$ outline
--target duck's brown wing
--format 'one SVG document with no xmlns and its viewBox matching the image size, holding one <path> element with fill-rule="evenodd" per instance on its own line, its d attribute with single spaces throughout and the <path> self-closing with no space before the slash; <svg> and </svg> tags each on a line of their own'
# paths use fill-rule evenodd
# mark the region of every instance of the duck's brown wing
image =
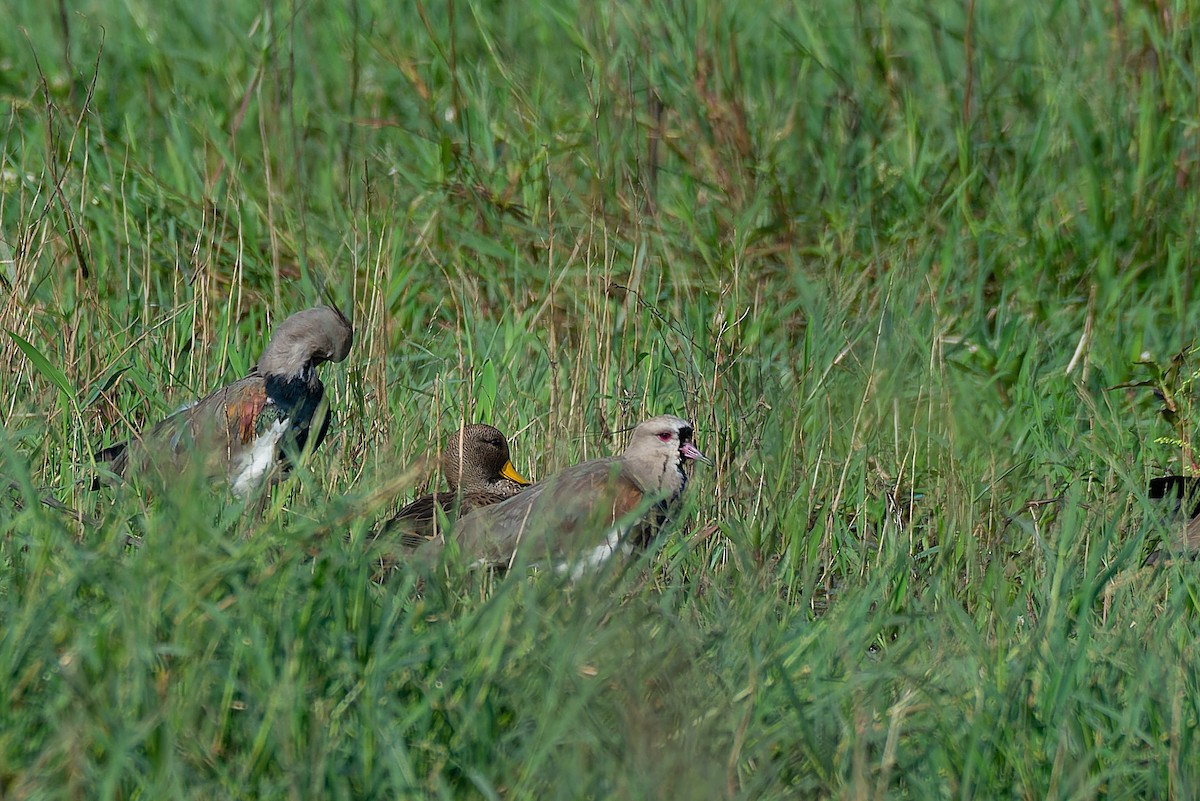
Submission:
<svg viewBox="0 0 1200 801">
<path fill-rule="evenodd" d="M 454 538 L 465 555 L 497 565 L 508 564 L 520 548 L 533 560 L 543 557 L 560 558 L 593 546 L 608 537 L 615 523 L 627 520 L 645 509 L 643 492 L 622 469 L 618 458 L 587 461 L 535 485 L 501 503 L 476 510 L 462 518 L 454 533 Z"/>
<path fill-rule="evenodd" d="M 375 538 L 399 536 L 401 544 L 406 548 L 413 549 L 436 537 L 439 532 L 438 519 L 439 514 L 447 515 L 446 505 L 452 498 L 446 493 L 431 493 L 419 497 L 404 507 L 381 527 Z"/>
<path fill-rule="evenodd" d="M 439 521 L 443 518 L 451 520 L 463 518 L 476 510 L 499 503 L 513 496 L 526 486 L 506 481 L 505 484 L 488 487 L 465 493 L 455 501 L 454 495 L 449 492 L 427 494 L 419 497 L 403 508 L 376 531 L 373 539 L 398 537 L 401 546 L 409 550 L 414 550 L 437 538 L 443 531 Z"/>
</svg>

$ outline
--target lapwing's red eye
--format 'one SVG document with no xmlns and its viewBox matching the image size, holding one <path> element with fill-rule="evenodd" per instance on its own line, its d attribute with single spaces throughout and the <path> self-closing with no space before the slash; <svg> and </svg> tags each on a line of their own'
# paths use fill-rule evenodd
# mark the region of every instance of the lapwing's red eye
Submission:
<svg viewBox="0 0 1200 801">
<path fill-rule="evenodd" d="M 672 434 L 669 432 L 663 432 L 658 434 L 659 441 L 667 442 L 672 439 Z"/>
</svg>

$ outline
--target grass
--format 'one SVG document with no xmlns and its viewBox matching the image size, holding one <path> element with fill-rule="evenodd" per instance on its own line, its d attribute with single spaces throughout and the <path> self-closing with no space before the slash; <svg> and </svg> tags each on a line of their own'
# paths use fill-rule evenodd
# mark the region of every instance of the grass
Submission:
<svg viewBox="0 0 1200 801">
<path fill-rule="evenodd" d="M 1161 471 L 1190 471 L 1191 348 L 1200 313 L 1193 281 L 1197 219 L 1196 39 L 1187 4 L 1124 1 L 1010 6 L 987 3 L 411 3 L 22 3 L 0 2 L 10 32 L 0 54 L 0 329 L 0 355 L 10 367 L 1 401 L 0 471 L 15 487 L 0 498 L 0 798 L 1186 798 L 1199 794 L 1196 566 L 1139 567 L 1167 532 L 1146 503 L 1144 480 Z M 663 411 L 689 416 L 714 467 L 697 469 L 686 513 L 660 549 L 619 574 L 569 588 L 546 578 L 422 577 L 406 569 L 377 584 L 364 536 L 429 479 L 406 469 L 463 419 L 490 422 L 511 433 L 517 469 L 536 477 L 621 447 L 620 429 Z M 90 492 L 91 454 L 249 368 L 275 320 L 318 301 L 327 287 L 354 318 L 357 342 L 348 362 L 322 368 L 338 424 L 320 452 L 258 512 L 187 483 L 147 500 L 128 488 Z M 1156 382 L 1180 402 L 1172 423 L 1141 381 Z M 48 494 L 93 519 L 83 524 L 37 501 Z"/>
</svg>

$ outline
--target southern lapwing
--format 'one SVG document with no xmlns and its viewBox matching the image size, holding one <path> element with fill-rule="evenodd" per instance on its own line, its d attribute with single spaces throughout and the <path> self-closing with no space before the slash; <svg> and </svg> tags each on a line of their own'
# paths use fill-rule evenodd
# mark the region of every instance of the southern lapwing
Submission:
<svg viewBox="0 0 1200 801">
<path fill-rule="evenodd" d="M 353 342 L 353 326 L 337 308 L 323 305 L 295 313 L 278 325 L 256 365 L 247 376 L 221 388 L 166 418 L 142 435 L 97 453 L 97 462 L 108 462 L 112 472 L 124 478 L 132 472 L 151 473 L 164 482 L 177 477 L 190 467 L 202 470 L 206 476 L 224 476 L 235 495 L 245 497 L 257 489 L 279 467 L 287 467 L 289 456 L 300 453 L 306 445 L 315 450 L 325 438 L 331 419 L 326 405 L 323 409 L 324 389 L 316 368 L 325 361 L 340 362 L 347 357 Z"/>
</svg>

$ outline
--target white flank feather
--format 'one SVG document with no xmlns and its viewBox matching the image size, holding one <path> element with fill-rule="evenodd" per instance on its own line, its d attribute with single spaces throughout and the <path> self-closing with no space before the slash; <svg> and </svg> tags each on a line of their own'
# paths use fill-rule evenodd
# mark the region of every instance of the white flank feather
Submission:
<svg viewBox="0 0 1200 801">
<path fill-rule="evenodd" d="M 274 421 L 270 429 L 257 438 L 247 452 L 242 455 L 238 467 L 233 474 L 230 482 L 233 493 L 239 497 L 245 497 L 259 486 L 264 478 L 276 463 L 279 444 L 290 425 L 290 420 L 284 419 Z"/>
<path fill-rule="evenodd" d="M 595 570 L 604 564 L 615 554 L 629 555 L 634 551 L 628 544 L 621 542 L 629 527 L 610 529 L 607 535 L 602 543 L 585 552 L 575 559 L 558 563 L 555 567 L 555 571 L 560 574 L 569 571 L 571 581 L 576 581 L 586 574 Z"/>
</svg>

